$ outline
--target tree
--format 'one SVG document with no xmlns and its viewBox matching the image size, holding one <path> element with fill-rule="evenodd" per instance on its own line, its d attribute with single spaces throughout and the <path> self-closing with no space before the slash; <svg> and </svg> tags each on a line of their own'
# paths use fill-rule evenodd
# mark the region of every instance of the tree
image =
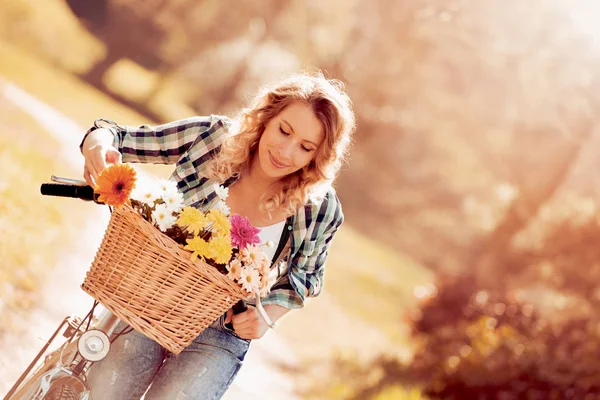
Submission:
<svg viewBox="0 0 600 400">
<path fill-rule="evenodd" d="M 100 88 L 105 90 L 102 80 L 107 70 L 120 59 L 127 58 L 151 70 L 160 70 L 163 74 L 211 48 L 223 42 L 239 36 L 247 29 L 249 20 L 260 17 L 285 6 L 285 2 L 272 1 L 263 3 L 258 8 L 254 2 L 248 1 L 224 2 L 212 0 L 200 2 L 189 0 L 138 1 L 130 0 L 104 0 L 97 2 L 90 2 L 83 0 L 69 0 L 68 3 L 73 13 L 85 22 L 88 29 L 106 44 L 106 57 L 83 76 L 87 81 Z M 232 13 L 232 6 L 236 11 Z"/>
</svg>

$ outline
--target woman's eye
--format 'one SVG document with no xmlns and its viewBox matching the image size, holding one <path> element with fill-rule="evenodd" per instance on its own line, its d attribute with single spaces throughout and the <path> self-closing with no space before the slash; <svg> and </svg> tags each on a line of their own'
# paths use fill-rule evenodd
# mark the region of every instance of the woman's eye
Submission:
<svg viewBox="0 0 600 400">
<path fill-rule="evenodd" d="M 304 151 L 309 152 L 312 150 L 308 148 L 303 145 L 301 146 Z"/>
<path fill-rule="evenodd" d="M 287 136 L 290 134 L 288 133 L 281 128 L 281 127 L 280 125 L 279 129 L 282 134 Z"/>
</svg>

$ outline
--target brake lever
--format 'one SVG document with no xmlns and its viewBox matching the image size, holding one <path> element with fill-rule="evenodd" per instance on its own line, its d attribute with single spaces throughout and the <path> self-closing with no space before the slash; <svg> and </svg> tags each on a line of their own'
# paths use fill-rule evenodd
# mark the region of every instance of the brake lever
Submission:
<svg viewBox="0 0 600 400">
<path fill-rule="evenodd" d="M 87 181 L 74 179 L 52 175 L 51 177 L 51 181 L 54 182 L 58 183 L 74 185 L 83 186 L 88 186 L 88 185 Z"/>
</svg>

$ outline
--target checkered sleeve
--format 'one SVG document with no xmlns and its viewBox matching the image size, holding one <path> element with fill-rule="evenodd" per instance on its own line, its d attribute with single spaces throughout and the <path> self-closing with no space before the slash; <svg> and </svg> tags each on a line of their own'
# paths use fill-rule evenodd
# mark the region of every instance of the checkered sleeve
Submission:
<svg viewBox="0 0 600 400">
<path fill-rule="evenodd" d="M 230 122 L 226 117 L 212 115 L 204 117 L 193 117 L 155 126 L 143 125 L 136 127 L 124 126 L 109 120 L 99 119 L 94 122 L 94 126 L 87 131 L 80 145 L 80 149 L 86 136 L 95 129 L 105 128 L 112 132 L 114 136 L 113 146 L 121 152 L 123 157 L 123 162 L 132 162 L 162 164 L 173 164 L 198 141 L 202 141 L 207 145 L 216 140 L 229 128 Z"/>
<path fill-rule="evenodd" d="M 277 304 L 290 309 L 302 308 L 307 297 L 316 297 L 322 292 L 325 266 L 328 250 L 332 239 L 343 222 L 344 218 L 340 202 L 332 189 L 325 197 L 318 208 L 307 206 L 299 219 L 298 223 L 306 223 L 308 228 L 306 237 L 290 260 L 287 273 L 274 285 L 270 293 L 262 300 L 262 304 Z"/>
</svg>

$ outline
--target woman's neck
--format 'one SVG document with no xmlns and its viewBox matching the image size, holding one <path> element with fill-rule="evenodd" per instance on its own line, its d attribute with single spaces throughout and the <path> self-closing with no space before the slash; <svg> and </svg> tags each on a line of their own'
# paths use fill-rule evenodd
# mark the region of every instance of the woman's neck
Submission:
<svg viewBox="0 0 600 400">
<path fill-rule="evenodd" d="M 272 178 L 265 175 L 260 168 L 258 159 L 255 156 L 252 161 L 250 166 L 246 172 L 241 174 L 240 178 L 245 181 L 245 183 L 248 187 L 252 187 L 253 191 L 261 193 L 266 193 L 269 191 L 274 190 L 281 181 L 280 179 L 276 178 Z"/>
</svg>

